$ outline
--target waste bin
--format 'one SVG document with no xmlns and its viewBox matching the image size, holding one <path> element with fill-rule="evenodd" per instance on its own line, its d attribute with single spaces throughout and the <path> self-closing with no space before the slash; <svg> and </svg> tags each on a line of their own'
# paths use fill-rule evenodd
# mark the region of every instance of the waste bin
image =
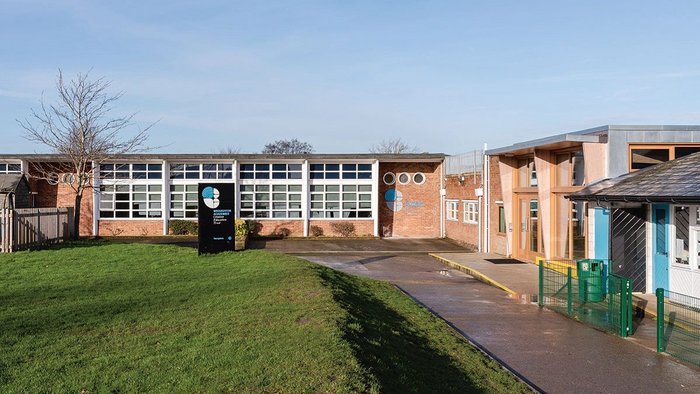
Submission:
<svg viewBox="0 0 700 394">
<path fill-rule="evenodd" d="M 605 295 L 604 288 L 604 266 L 603 261 L 599 260 L 585 259 L 577 261 L 577 269 L 579 285 L 579 299 L 581 303 L 590 302 L 599 302 L 603 300 Z"/>
</svg>

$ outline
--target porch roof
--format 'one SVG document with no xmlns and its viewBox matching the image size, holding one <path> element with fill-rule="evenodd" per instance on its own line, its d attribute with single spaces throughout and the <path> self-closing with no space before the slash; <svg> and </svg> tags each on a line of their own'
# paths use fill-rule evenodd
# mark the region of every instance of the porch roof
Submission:
<svg viewBox="0 0 700 394">
<path fill-rule="evenodd" d="M 577 192 L 571 194 L 566 197 L 573 200 L 604 201 L 609 201 L 691 203 L 700 203 L 700 152 L 682 158 L 660 164 L 615 178 L 602 180 L 594 183 Z"/>
<path fill-rule="evenodd" d="M 19 184 L 22 180 L 24 176 L 20 174 L 0 174 L 0 193 L 15 192 Z"/>
</svg>

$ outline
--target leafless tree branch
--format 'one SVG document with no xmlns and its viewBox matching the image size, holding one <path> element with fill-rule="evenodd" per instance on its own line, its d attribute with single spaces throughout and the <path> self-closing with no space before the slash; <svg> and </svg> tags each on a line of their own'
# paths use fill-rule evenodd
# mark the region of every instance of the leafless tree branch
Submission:
<svg viewBox="0 0 700 394">
<path fill-rule="evenodd" d="M 411 146 L 400 138 L 396 138 L 394 139 L 382 140 L 382 141 L 369 147 L 369 152 L 377 154 L 383 153 L 388 154 L 415 153 L 419 152 L 419 147 Z"/>
</svg>

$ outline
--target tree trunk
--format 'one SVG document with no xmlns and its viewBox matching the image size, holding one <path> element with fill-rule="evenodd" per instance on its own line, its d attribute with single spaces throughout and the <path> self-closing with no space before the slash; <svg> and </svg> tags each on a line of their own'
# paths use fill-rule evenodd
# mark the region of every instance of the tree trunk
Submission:
<svg viewBox="0 0 700 394">
<path fill-rule="evenodd" d="M 74 210 L 74 229 L 73 240 L 78 240 L 80 235 L 80 223 L 81 209 L 81 205 L 82 195 L 77 193 L 76 193 L 75 197 Z"/>
</svg>

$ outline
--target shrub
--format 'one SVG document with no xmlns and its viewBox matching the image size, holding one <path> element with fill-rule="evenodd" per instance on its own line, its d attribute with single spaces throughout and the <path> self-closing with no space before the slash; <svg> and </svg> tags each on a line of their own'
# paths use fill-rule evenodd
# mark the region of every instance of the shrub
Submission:
<svg viewBox="0 0 700 394">
<path fill-rule="evenodd" d="M 323 228 L 319 227 L 321 226 L 311 225 L 309 229 L 312 236 L 317 237 L 323 236 Z"/>
<path fill-rule="evenodd" d="M 249 231 L 249 229 L 248 225 L 245 220 L 241 219 L 236 219 L 234 223 L 235 235 L 236 238 L 242 238 L 248 235 Z"/>
<path fill-rule="evenodd" d="M 353 223 L 349 222 L 332 222 L 331 227 L 335 232 L 344 237 L 348 237 L 354 234 L 355 230 L 355 226 Z"/>
<path fill-rule="evenodd" d="M 253 220 L 245 220 L 246 224 L 248 228 L 248 233 L 252 235 L 257 235 L 260 229 L 259 223 L 257 221 Z"/>
<path fill-rule="evenodd" d="M 196 221 L 180 220 L 170 220 L 169 225 L 170 235 L 198 235 L 198 224 Z"/>
<path fill-rule="evenodd" d="M 290 229 L 285 227 L 281 227 L 275 231 L 275 234 L 280 237 L 285 238 L 289 237 L 291 235 L 291 231 Z"/>
</svg>

